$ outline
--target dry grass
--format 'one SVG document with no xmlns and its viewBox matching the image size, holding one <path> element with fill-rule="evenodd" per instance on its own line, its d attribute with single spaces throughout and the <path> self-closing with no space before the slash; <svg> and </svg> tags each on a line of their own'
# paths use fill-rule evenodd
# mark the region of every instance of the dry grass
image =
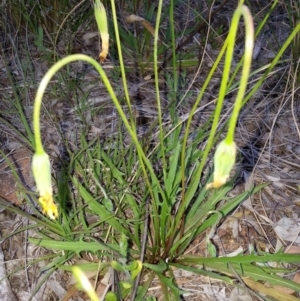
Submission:
<svg viewBox="0 0 300 301">
<path fill-rule="evenodd" d="M 251 243 L 255 248 L 273 252 L 281 246 L 288 248 L 294 242 L 283 241 L 277 236 L 274 229 L 278 220 L 285 217 L 297 219 L 299 215 L 300 193 L 298 184 L 300 176 L 299 88 L 292 65 L 284 65 L 277 68 L 273 75 L 268 78 L 245 107 L 241 115 L 236 136 L 241 158 L 239 166 L 241 180 L 232 194 L 237 194 L 250 186 L 265 182 L 271 183 L 253 199 L 249 199 L 229 217 L 225 220 L 214 238 L 221 254 L 227 254 L 236 250 L 241 246 L 246 250 Z M 94 72 L 83 65 L 73 65 L 71 70 L 63 74 L 65 82 L 58 78 L 48 92 L 43 119 L 43 141 L 53 158 L 62 154 L 65 142 L 68 148 L 76 150 L 80 132 L 84 131 L 90 141 L 96 137 L 101 141 L 113 136 L 119 131 L 119 122 L 114 109 L 102 85 L 95 76 Z M 52 62 L 45 59 L 33 43 L 32 33 L 19 30 L 8 19 L 7 26 L 0 32 L 6 42 L 2 44 L 3 55 L 9 64 L 14 83 L 18 88 L 26 117 L 31 118 L 32 102 L 38 82 Z M 187 117 L 193 102 L 222 43 L 224 32 L 220 33 L 215 44 L 209 38 L 226 28 L 226 21 L 231 15 L 236 4 L 230 3 L 211 20 L 212 24 L 209 31 L 205 28 L 179 51 L 183 52 L 189 49 L 202 48 L 195 56 L 202 55 L 201 68 L 182 69 L 181 98 L 178 98 L 178 112 L 182 119 Z M 152 74 L 151 69 L 137 77 L 129 78 L 130 95 L 134 101 L 133 106 L 142 136 L 146 133 L 156 118 L 157 112 L 153 82 L 145 77 Z M 253 63 L 255 69 L 269 62 L 289 33 L 287 22 L 288 17 L 283 5 L 279 5 L 271 17 L 266 30 L 262 33 L 257 45 L 257 56 Z M 211 282 L 201 276 L 177 274 L 178 285 L 194 292 L 184 300 L 227 300 L 231 288 Z M 0 70 L 1 117 L 25 134 L 15 109 L 13 90 L 7 78 L 7 72 L 1 59 Z M 209 88 L 193 121 L 193 132 L 198 130 L 212 111 L 217 97 L 221 73 L 221 69 Z M 14 154 L 24 141 L 6 124 L 0 121 L 1 137 L 1 149 L 7 154 Z M 6 260 L 21 259 L 26 254 L 20 251 L 24 246 L 24 237 L 19 236 L 19 240 L 15 239 L 4 245 Z M 178 29 L 182 29 L 182 24 L 195 24 L 195 15 L 192 3 L 177 7 Z M 77 37 L 73 42 L 73 48 L 89 54 L 97 55 L 98 45 L 83 39 L 77 33 Z M 124 97 L 118 73 L 114 71 L 114 57 L 104 65 L 120 98 Z M 270 1 L 249 1 L 257 22 L 262 19 Z M 164 108 L 169 107 L 168 88 L 162 71 L 161 90 Z M 191 248 L 191 253 L 204 255 L 205 246 L 200 238 Z M 224 110 L 224 121 L 230 110 L 236 95 L 233 90 L 226 102 Z M 154 283 L 152 294 L 163 300 L 158 286 Z M 2 222 L 2 230 L 18 227 L 14 221 L 12 225 Z M 25 275 L 21 273 L 13 277 L 20 277 L 12 282 L 15 286 L 24 279 Z M 27 283 L 26 287 L 19 286 L 20 290 L 29 291 L 33 283 Z M 35 257 L 35 251 L 30 249 L 26 256 Z M 186 35 L 182 31 L 182 37 L 177 38 L 179 45 Z M 236 52 L 238 57 L 243 49 L 238 45 Z M 33 276 L 31 282 L 37 275 L 37 271 L 31 271 Z M 126 64 L 135 66 L 128 57 Z M 8 252 L 9 249 L 17 249 L 19 253 Z M 0 168 L 1 178 L 5 178 L 5 174 Z M 13 222 L 17 217 L 7 215 Z M 56 297 L 50 297 L 46 300 L 57 300 Z M 0 196 L 7 198 L 3 190 Z M 207 35 L 206 44 L 201 43 Z M 200 3 L 205 8 L 206 1 Z M 166 124 L 169 116 L 166 111 Z M 208 6 L 203 14 L 208 13 Z M 123 24 L 130 30 L 128 24 Z M 289 52 L 284 57 L 289 58 Z M 257 79 L 262 75 L 256 74 Z M 1 160 L 0 167 L 4 164 Z M 182 14 L 187 11 L 187 15 Z"/>
</svg>

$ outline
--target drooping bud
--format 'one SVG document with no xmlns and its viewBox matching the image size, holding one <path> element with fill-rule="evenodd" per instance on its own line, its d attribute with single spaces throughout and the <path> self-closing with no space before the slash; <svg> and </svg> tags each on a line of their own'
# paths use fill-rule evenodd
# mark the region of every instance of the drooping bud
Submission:
<svg viewBox="0 0 300 301">
<path fill-rule="evenodd" d="M 43 150 L 38 152 L 33 155 L 32 163 L 32 167 L 34 178 L 36 183 L 37 191 L 40 195 L 39 200 L 44 214 L 48 215 L 50 219 L 55 219 L 58 215 L 58 210 L 56 205 L 54 204 L 52 194 L 51 168 L 49 157 L 46 152 Z"/>
<path fill-rule="evenodd" d="M 224 185 L 227 181 L 230 175 L 230 173 L 235 163 L 236 155 L 236 145 L 234 141 L 229 142 L 225 140 L 223 140 L 217 147 L 214 157 L 214 179 L 213 183 L 209 183 L 206 187 L 207 189 L 212 188 L 219 188 Z"/>
<path fill-rule="evenodd" d="M 94 10 L 95 16 L 96 21 L 100 35 L 102 44 L 102 49 L 100 55 L 99 53 L 99 58 L 101 63 L 105 61 L 109 51 L 109 35 L 108 31 L 107 18 L 106 11 L 104 6 L 100 0 L 95 0 Z"/>
</svg>

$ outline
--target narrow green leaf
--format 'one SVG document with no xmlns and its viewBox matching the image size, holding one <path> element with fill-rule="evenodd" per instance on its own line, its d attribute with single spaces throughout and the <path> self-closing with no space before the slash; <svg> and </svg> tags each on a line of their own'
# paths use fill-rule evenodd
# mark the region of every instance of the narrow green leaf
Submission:
<svg viewBox="0 0 300 301">
<path fill-rule="evenodd" d="M 106 262 L 96 263 L 98 262 L 87 262 L 89 263 L 84 263 L 72 265 L 63 265 L 59 267 L 59 269 L 71 272 L 73 267 L 74 266 L 75 266 L 79 267 L 82 271 L 87 272 L 94 271 L 98 271 L 99 268 L 100 270 L 100 271 L 110 266 L 110 263 Z"/>
<path fill-rule="evenodd" d="M 230 284 L 233 284 L 233 281 L 231 277 L 224 276 L 219 274 L 218 272 L 208 271 L 201 267 L 200 268 L 192 267 L 188 265 L 186 265 L 175 263 L 170 263 L 170 266 L 173 266 L 179 269 L 185 270 L 191 272 L 202 275 L 207 276 L 211 278 L 220 280 L 226 282 Z"/>
<path fill-rule="evenodd" d="M 74 242 L 67 241 L 59 241 L 50 239 L 46 239 L 28 238 L 29 242 L 30 242 L 36 245 L 47 248 L 47 249 L 58 250 L 70 251 L 74 252 L 78 254 L 81 252 L 85 251 L 94 252 L 94 253 L 98 251 L 119 251 L 119 247 L 115 245 L 101 243 L 99 242 L 95 242 L 73 241 Z"/>
<path fill-rule="evenodd" d="M 162 273 L 162 272 L 166 271 L 168 267 L 166 263 L 162 260 L 160 259 L 158 264 L 143 263 L 143 266 L 152 270 L 156 272 Z"/>
<path fill-rule="evenodd" d="M 128 257 L 127 256 L 128 248 L 128 240 L 127 236 L 123 233 L 122 232 L 121 239 L 121 240 L 119 244 L 120 248 L 120 255 L 124 258 Z"/>
<path fill-rule="evenodd" d="M 274 254 L 264 254 L 258 255 L 254 254 L 248 255 L 239 255 L 232 257 L 223 257 L 211 258 L 201 257 L 189 255 L 182 255 L 177 261 L 177 262 L 186 264 L 189 263 L 204 265 L 212 263 L 233 263 L 231 264 L 238 263 L 242 264 L 253 263 L 265 263 L 269 262 L 290 263 L 298 263 L 300 260 L 299 254 L 289 254 L 278 253 Z"/>
<path fill-rule="evenodd" d="M 186 232 L 193 228 L 197 227 L 203 222 L 203 218 L 207 215 L 209 211 L 214 210 L 215 210 L 216 205 L 221 201 L 232 188 L 232 185 L 234 181 L 235 177 L 231 180 L 231 181 L 221 188 L 213 191 L 207 198 L 207 199 L 204 205 L 199 203 L 202 198 L 202 197 L 201 193 L 201 198 L 196 200 L 196 205 L 193 206 L 188 216 L 186 225 L 185 230 Z M 194 208 L 197 204 L 199 207 Z M 202 189 L 206 190 L 205 186 Z"/>
<path fill-rule="evenodd" d="M 157 275 L 160 280 L 167 288 L 171 290 L 174 295 L 175 300 L 180 300 L 180 295 L 181 295 L 186 292 L 185 291 L 180 289 L 179 288 L 175 283 L 174 285 L 174 279 L 171 279 L 167 277 L 160 273 L 157 273 Z"/>
<path fill-rule="evenodd" d="M 275 273 L 270 274 L 265 272 L 260 266 L 258 266 L 247 264 L 234 263 L 230 264 L 217 262 L 219 263 L 204 264 L 206 268 L 211 268 L 217 271 L 221 271 L 227 274 L 229 273 L 234 277 L 236 273 L 241 277 L 249 277 L 256 281 L 265 281 L 272 285 L 279 286 L 283 286 L 289 288 L 298 292 L 300 292 L 300 284 L 297 283 L 284 278 L 280 276 L 275 275 Z M 299 261 L 299 254 L 298 259 Z"/>
<path fill-rule="evenodd" d="M 126 234 L 126 229 L 124 229 L 122 225 L 118 222 L 117 218 L 115 218 L 114 214 L 113 214 L 106 209 L 105 206 L 97 202 L 94 198 L 79 182 L 75 177 L 73 177 L 73 181 L 75 186 L 79 189 L 79 193 L 84 200 L 89 206 L 94 213 L 99 215 L 102 219 L 108 223 L 119 233 L 125 232 Z"/>
<path fill-rule="evenodd" d="M 249 196 L 249 192 L 245 192 L 238 196 L 238 197 L 230 199 L 231 200 L 227 202 L 218 210 L 223 216 L 227 216 L 229 212 L 233 210 L 235 208 Z M 208 228 L 213 226 L 217 222 L 219 218 L 218 214 L 214 214 L 210 216 L 209 216 L 206 220 L 202 222 L 193 235 L 194 237 L 202 233 Z"/>
<path fill-rule="evenodd" d="M 114 207 L 112 201 L 108 198 L 104 198 L 103 201 L 103 203 L 105 207 L 109 212 L 113 212 Z"/>
<path fill-rule="evenodd" d="M 151 285 L 153 280 L 155 276 L 155 272 L 152 272 L 148 274 L 148 279 L 143 282 L 143 285 L 138 287 L 137 295 L 136 296 L 135 301 L 142 301 L 146 300 L 144 298 L 147 293 L 149 290 L 150 285 Z"/>
<path fill-rule="evenodd" d="M 211 257 L 216 257 L 217 255 L 217 250 L 214 244 L 209 240 L 207 240 L 207 246 L 208 252 Z"/>
<path fill-rule="evenodd" d="M 178 143 L 175 148 L 174 152 L 171 156 L 169 160 L 170 162 L 170 167 L 169 171 L 165 180 L 165 188 L 168 199 L 169 198 L 173 195 L 172 194 L 174 186 L 173 187 L 175 177 L 177 173 L 177 170 L 179 161 L 179 157 L 181 148 L 181 144 L 179 143 Z"/>
<path fill-rule="evenodd" d="M 119 185 L 121 185 L 125 183 L 124 178 L 123 180 L 124 173 L 117 169 L 117 168 L 113 162 L 112 161 L 110 157 L 103 151 L 102 150 L 101 155 L 102 158 L 109 167 L 112 174 L 114 178 L 118 181 Z"/>
<path fill-rule="evenodd" d="M 49 270 L 53 268 L 56 268 L 61 266 L 67 261 L 71 259 L 75 254 L 73 253 L 74 254 L 70 254 L 67 256 L 62 255 L 62 254 L 53 260 L 48 264 L 45 266 L 41 268 L 40 272 L 42 273 Z"/>
<path fill-rule="evenodd" d="M 115 269 L 117 271 L 122 272 L 126 271 L 126 269 L 123 265 L 118 262 L 114 260 L 112 262 L 111 260 L 111 265 L 113 269 Z"/>
</svg>

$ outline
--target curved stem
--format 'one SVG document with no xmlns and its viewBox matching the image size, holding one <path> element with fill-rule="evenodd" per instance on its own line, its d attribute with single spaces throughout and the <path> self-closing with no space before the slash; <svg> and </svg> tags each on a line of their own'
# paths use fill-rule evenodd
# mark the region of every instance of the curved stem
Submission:
<svg viewBox="0 0 300 301">
<path fill-rule="evenodd" d="M 111 5 L 113 20 L 115 34 L 119 60 L 120 68 L 122 76 L 122 81 L 124 89 L 125 99 L 128 106 L 132 127 L 135 132 L 136 128 L 132 112 L 131 107 L 130 99 L 127 85 L 125 69 L 123 57 L 121 44 L 120 40 L 119 27 L 117 19 L 117 15 L 116 11 L 115 2 L 114 0 L 111 0 Z"/>
<path fill-rule="evenodd" d="M 197 176 L 201 174 L 206 162 L 209 153 L 213 145 L 221 112 L 224 99 L 227 92 L 228 81 L 229 77 L 235 42 L 239 20 L 242 15 L 244 16 L 246 23 L 251 22 L 246 25 L 246 43 L 247 53 L 251 51 L 251 40 L 253 44 L 253 32 L 254 34 L 253 24 L 250 13 L 246 6 L 243 5 L 243 1 L 240 2 L 233 15 L 229 33 L 227 38 L 215 62 L 191 111 L 190 117 L 187 122 L 186 132 L 184 136 L 183 144 L 183 148 L 181 156 L 181 163 L 184 167 L 185 157 L 185 150 L 187 142 L 188 132 L 194 112 L 199 104 L 205 90 L 226 49 L 227 49 L 226 53 L 224 69 L 221 85 L 216 108 L 214 114 L 214 118 L 209 136 L 200 164 L 196 171 Z M 197 185 L 190 185 L 195 188 L 188 191 L 186 196 L 185 193 L 185 181 L 184 170 L 183 168 L 182 183 L 182 201 L 176 220 L 176 225 L 180 224 L 186 207 L 197 189 Z M 231 129 L 226 138 L 230 140 L 230 136 L 233 141 L 232 131 L 234 132 L 236 122 L 241 106 L 240 100 L 235 106 L 235 108 L 231 125 Z M 245 85 L 237 95 L 242 98 L 244 94 L 243 88 L 247 86 L 248 74 L 245 78 L 245 72 L 250 68 L 252 57 L 252 52 L 247 60 L 246 67 L 243 68 L 243 84 Z"/>
<path fill-rule="evenodd" d="M 86 55 L 82 54 L 74 54 L 66 57 L 55 63 L 48 71 L 43 78 L 38 88 L 35 100 L 34 107 L 33 122 L 35 138 L 36 150 L 37 153 L 42 153 L 44 152 L 41 140 L 40 127 L 39 125 L 40 121 L 40 111 L 42 99 L 47 86 L 52 77 L 63 67 L 69 63 L 76 61 L 84 61 L 90 63 L 98 72 L 121 118 L 137 149 L 138 155 L 140 159 L 140 162 L 146 181 L 148 178 L 147 172 L 145 166 L 146 165 L 160 192 L 163 193 L 161 186 L 154 172 L 151 164 L 144 153 L 136 135 L 135 130 L 131 127 L 123 110 L 104 71 L 98 62 L 92 58 Z M 151 187 L 148 182 L 149 188 Z"/>
<path fill-rule="evenodd" d="M 246 35 L 245 46 L 245 54 L 243 67 L 242 71 L 241 80 L 233 111 L 232 115 L 230 119 L 229 127 L 228 132 L 225 139 L 227 143 L 233 141 L 235 129 L 238 118 L 239 113 L 242 107 L 242 104 L 246 89 L 251 68 L 252 57 L 254 44 L 254 29 L 253 22 L 250 11 L 246 6 L 242 5 L 239 9 L 239 14 L 244 16 L 245 24 Z"/>
<path fill-rule="evenodd" d="M 43 94 L 43 90 L 45 90 L 47 83 L 45 84 L 44 82 L 44 87 L 41 87 L 41 83 L 39 86 L 34 103 L 33 120 L 34 139 L 35 143 L 35 150 L 37 154 L 41 154 L 45 152 L 44 151 L 41 139 L 40 126 L 40 112 Z"/>
<path fill-rule="evenodd" d="M 165 171 L 167 166 L 165 156 L 165 151 L 163 142 L 164 140 L 164 136 L 162 122 L 162 113 L 161 108 L 160 93 L 159 88 L 158 67 L 158 38 L 159 38 L 158 34 L 160 26 L 160 22 L 162 9 L 162 0 L 159 0 L 158 5 L 156 22 L 154 38 L 154 47 L 153 56 L 155 84 L 156 97 L 158 113 L 159 131 L 160 142 L 162 147 L 161 147 L 163 166 L 163 170 Z"/>
</svg>

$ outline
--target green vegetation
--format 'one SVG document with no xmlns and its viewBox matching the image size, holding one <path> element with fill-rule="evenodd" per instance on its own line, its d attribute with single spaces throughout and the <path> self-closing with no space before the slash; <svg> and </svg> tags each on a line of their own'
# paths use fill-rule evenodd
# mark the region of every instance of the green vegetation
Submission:
<svg viewBox="0 0 300 301">
<path fill-rule="evenodd" d="M 27 7 L 23 7 L 19 16 L 13 21 L 29 25 L 29 29 L 35 36 L 36 45 L 42 57 L 47 58 L 51 65 L 38 86 L 34 103 L 33 127 L 24 111 L 20 97 L 20 88 L 15 85 L 12 75 L 9 79 L 14 92 L 16 111 L 26 131 L 19 131 L 15 125 L 8 125 L 33 152 L 33 170 L 39 198 L 31 192 L 22 193 L 30 211 L 13 206 L 5 206 L 7 210 L 28 218 L 35 235 L 27 238 L 30 243 L 55 252 L 55 256 L 43 270 L 40 286 L 56 268 L 74 272 L 83 289 L 89 290 L 91 300 L 98 300 L 94 292 L 85 286 L 84 272 L 96 271 L 101 278 L 112 269 L 117 278 L 115 290 L 108 293 L 105 300 L 157 300 L 149 293 L 153 281 L 158 279 L 165 300 L 178 300 L 187 292 L 180 288 L 174 271 L 181 270 L 219 280 L 238 287 L 247 287 L 262 300 L 298 300 L 295 296 L 268 287 L 280 285 L 300 293 L 300 285 L 284 276 L 293 270 L 292 263 L 300 264 L 299 255 L 285 254 L 282 250 L 275 252 L 261 251 L 250 245 L 248 250 L 232 257 L 221 257 L 212 238 L 223 219 L 248 198 L 264 188 L 268 184 L 258 185 L 240 194 L 233 196 L 228 195 L 235 185 L 238 173 L 232 170 L 236 160 L 236 146 L 234 136 L 240 110 L 253 96 L 278 65 L 286 61 L 285 53 L 291 46 L 294 60 L 299 46 L 300 23 L 295 23 L 293 6 L 289 6 L 290 20 L 294 22 L 291 32 L 274 57 L 258 70 L 251 69 L 252 57 L 255 41 L 269 19 L 269 13 L 255 26 L 249 8 L 240 1 L 233 13 L 228 33 L 214 61 L 198 94 L 194 97 L 188 91 L 181 92 L 182 77 L 191 63 L 195 69 L 202 63 L 193 49 L 181 56 L 176 39 L 183 34 L 187 36 L 200 26 L 204 27 L 208 20 L 195 10 L 195 26 L 185 32 L 176 32 L 174 8 L 181 1 L 171 0 L 163 11 L 163 1 L 120 1 L 117 11 L 115 1 L 103 1 L 100 11 L 103 15 L 97 15 L 100 1 L 96 0 L 95 14 L 102 41 L 101 64 L 87 54 L 70 54 L 63 56 L 57 48 L 58 38 L 51 34 L 63 30 L 61 25 L 68 16 L 68 1 L 40 1 L 38 5 L 54 5 L 53 14 L 61 9 L 66 15 L 48 18 L 44 14 L 44 9 L 38 6 L 29 15 Z M 40 131 L 40 116 L 43 112 L 42 101 L 60 93 L 52 82 L 57 79 L 73 89 L 78 84 L 68 77 L 73 63 L 79 61 L 87 63 L 96 70 L 99 80 L 105 87 L 115 114 L 115 131 L 102 139 L 95 137 L 88 139 L 87 130 L 86 111 L 91 110 L 91 117 L 97 114 L 87 101 L 87 95 L 83 93 L 73 104 L 74 110 L 83 126 L 76 138 L 76 147 L 66 140 L 61 130 L 68 159 L 60 158 L 58 171 L 53 178 L 55 184 L 52 192 L 50 158 L 44 149 Z M 131 88 L 133 73 L 141 77 L 151 76 L 155 91 L 156 117 L 142 137 L 139 133 L 139 123 L 136 114 L 136 105 Z M 194 118 L 208 88 L 218 70 L 222 70 L 222 77 L 215 107 L 209 118 L 196 130 L 192 128 Z M 123 26 L 118 13 L 122 7 L 136 16 L 144 6 L 144 17 L 130 22 L 127 29 Z M 108 15 L 108 32 L 111 38 L 109 51 L 110 59 L 116 63 L 111 73 L 105 67 L 107 40 L 103 46 L 107 28 L 106 24 L 98 25 Z M 221 115 L 227 94 L 236 92 L 231 114 L 221 123 Z M 190 249 L 195 240 L 200 237 L 206 241 L 206 254 L 190 255 Z M 93 254 L 98 262 L 70 265 L 70 260 L 80 257 L 84 254 Z M 188 116 L 180 116 L 180 104 L 188 98 L 194 98 Z M 244 42 L 244 52 L 238 61 L 234 60 L 237 41 L 242 35 Z M 279 1 L 273 1 L 272 6 L 268 7 L 270 14 L 276 7 Z M 86 19 L 82 17 L 77 20 L 76 31 Z M 162 93 L 162 78 L 168 87 L 166 94 Z M 79 78 L 79 86 L 88 84 L 84 78 Z M 45 46 L 45 35 L 48 31 L 47 37 L 52 46 Z M 264 290 L 257 285 L 268 283 Z M 213 169 L 209 164 L 214 154 Z M 26 225 L 17 232 L 30 229 Z M 255 85 L 248 84 L 252 79 L 256 80 Z M 213 36 L 218 35 L 218 31 L 213 31 Z M 17 233 L 10 233 L 5 239 Z M 35 206 L 38 201 L 42 208 Z M 240 26 L 242 19 L 245 26 Z M 122 82 L 122 88 L 117 86 Z"/>
</svg>

